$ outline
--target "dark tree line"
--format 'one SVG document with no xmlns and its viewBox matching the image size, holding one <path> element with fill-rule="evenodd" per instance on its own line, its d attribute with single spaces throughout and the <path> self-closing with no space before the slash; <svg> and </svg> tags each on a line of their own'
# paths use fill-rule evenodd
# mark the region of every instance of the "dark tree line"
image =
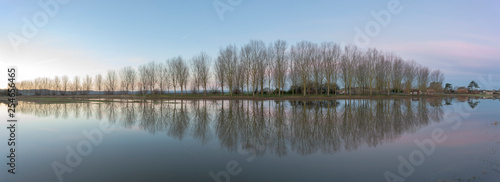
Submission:
<svg viewBox="0 0 500 182">
<path fill-rule="evenodd" d="M 352 45 L 342 47 L 332 42 L 324 42 L 320 44 L 307 41 L 302 41 L 290 46 L 286 41 L 280 40 L 267 44 L 259 40 L 252 40 L 246 44 L 239 47 L 235 45 L 230 45 L 220 48 L 218 55 L 214 58 L 203 52 L 188 59 L 181 57 L 174 57 L 162 62 L 151 62 L 135 68 L 128 66 L 123 68 L 118 71 L 110 70 L 104 75 L 100 74 L 93 76 L 87 75 L 83 77 L 75 76 L 71 81 L 68 76 L 49 78 L 45 77 L 18 82 L 18 89 L 28 91 L 35 95 L 50 95 L 89 94 L 92 90 L 99 94 L 168 94 L 173 90 L 173 94 L 184 94 L 188 92 L 202 94 L 215 93 L 243 94 L 260 95 L 274 93 L 280 95 L 287 93 L 304 95 L 311 94 L 323 94 L 327 95 L 340 93 L 347 94 L 382 94 L 409 93 L 416 90 L 424 92 L 429 89 L 439 92 L 443 90 L 444 74 L 439 70 L 432 70 L 412 60 L 406 60 L 397 55 L 372 48 L 364 50 Z"/>
</svg>

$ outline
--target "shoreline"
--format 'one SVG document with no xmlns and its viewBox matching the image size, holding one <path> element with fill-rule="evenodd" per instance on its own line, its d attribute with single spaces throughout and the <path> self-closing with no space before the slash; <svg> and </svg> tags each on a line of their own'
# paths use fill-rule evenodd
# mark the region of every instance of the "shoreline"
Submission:
<svg viewBox="0 0 500 182">
<path fill-rule="evenodd" d="M 329 96 L 323 95 L 310 95 L 306 96 L 298 95 L 284 95 L 280 96 L 276 95 L 253 96 L 241 95 L 232 96 L 226 95 L 206 95 L 208 96 L 193 94 L 186 94 L 182 95 L 178 94 L 175 95 L 171 94 L 167 94 L 163 95 L 86 95 L 42 96 L 17 96 L 15 101 L 22 101 L 42 103 L 60 103 L 83 102 L 93 101 L 100 102 L 111 102 L 116 99 L 125 100 L 125 99 L 140 100 L 304 100 L 306 101 L 323 100 L 364 99 L 405 99 L 428 98 L 439 98 L 462 97 L 483 98 L 498 99 L 499 95 L 485 95 L 463 94 L 424 95 L 371 95 L 333 95 Z M 0 98 L 2 103 L 10 97 L 2 96 Z"/>
</svg>

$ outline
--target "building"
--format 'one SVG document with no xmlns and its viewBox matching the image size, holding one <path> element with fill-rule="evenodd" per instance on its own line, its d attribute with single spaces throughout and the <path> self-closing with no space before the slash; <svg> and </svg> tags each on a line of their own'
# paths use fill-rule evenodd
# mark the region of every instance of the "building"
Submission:
<svg viewBox="0 0 500 182">
<path fill-rule="evenodd" d="M 457 88 L 455 92 L 459 94 L 467 94 L 469 91 L 468 92 L 467 88 L 463 87 L 458 87 L 460 88 Z"/>
<path fill-rule="evenodd" d="M 420 95 L 421 94 L 420 90 L 416 89 L 414 89 L 410 90 L 410 93 L 408 94 L 413 95 Z"/>
<path fill-rule="evenodd" d="M 435 95 L 436 94 L 436 90 L 431 88 L 429 88 L 426 90 L 426 94 L 429 95 Z"/>
</svg>

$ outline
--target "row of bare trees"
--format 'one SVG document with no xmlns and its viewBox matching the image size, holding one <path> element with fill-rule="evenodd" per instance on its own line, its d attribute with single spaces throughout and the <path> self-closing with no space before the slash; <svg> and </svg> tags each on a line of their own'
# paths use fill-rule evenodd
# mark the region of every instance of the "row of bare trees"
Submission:
<svg viewBox="0 0 500 182">
<path fill-rule="evenodd" d="M 261 40 L 252 40 L 243 46 L 229 45 L 221 48 L 217 56 L 214 60 L 207 54 L 203 52 L 188 60 L 180 56 L 169 59 L 163 62 L 151 62 L 140 66 L 136 69 L 130 66 L 122 68 L 118 71 L 110 70 L 104 75 L 98 74 L 93 77 L 87 75 L 81 78 L 76 75 L 71 81 L 68 76 L 49 78 L 44 77 L 20 82 L 17 87 L 22 90 L 28 90 L 36 95 L 53 95 L 88 94 L 92 91 L 109 94 L 129 94 L 133 93 L 146 94 L 162 94 L 169 93 L 173 89 L 175 95 L 180 87 L 180 94 L 186 93 L 189 85 L 192 93 L 206 94 L 210 91 L 214 93 L 219 89 L 223 95 L 226 91 L 231 95 L 245 93 L 254 95 L 275 93 L 281 96 L 288 87 L 290 94 L 324 94 L 328 95 L 340 92 L 347 94 L 375 94 L 408 93 L 414 90 L 424 91 L 430 88 L 440 92 L 443 88 L 444 75 L 438 70 L 432 71 L 428 68 L 419 64 L 412 60 L 406 60 L 394 54 L 374 49 L 363 50 L 353 45 L 343 47 L 331 42 L 326 42 L 319 44 L 307 41 L 302 41 L 290 46 L 286 41 L 278 40 L 267 45 Z"/>
</svg>

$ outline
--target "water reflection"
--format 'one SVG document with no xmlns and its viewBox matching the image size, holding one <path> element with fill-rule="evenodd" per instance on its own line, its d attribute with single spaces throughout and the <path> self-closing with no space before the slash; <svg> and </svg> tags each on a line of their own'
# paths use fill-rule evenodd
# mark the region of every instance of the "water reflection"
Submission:
<svg viewBox="0 0 500 182">
<path fill-rule="evenodd" d="M 71 118 L 104 119 L 113 124 L 127 128 L 139 128 L 155 135 L 163 134 L 179 140 L 189 137 L 193 138 L 203 144 L 213 141 L 218 142 L 223 149 L 233 152 L 244 151 L 259 155 L 269 152 L 279 156 L 284 156 L 290 153 L 296 153 L 306 155 L 318 152 L 330 154 L 345 150 L 352 151 L 363 145 L 374 147 L 395 140 L 405 133 L 414 132 L 418 129 L 431 123 L 440 121 L 444 113 L 442 106 L 452 104 L 454 100 L 434 98 L 416 99 L 418 100 L 404 99 L 386 100 L 382 99 L 370 100 L 314 101 L 268 101 L 236 100 L 209 101 L 205 100 L 190 100 L 134 102 L 129 101 L 51 104 L 21 103 L 17 106 L 18 112 L 35 115 L 39 117 L 51 117 L 66 119 Z"/>
</svg>

